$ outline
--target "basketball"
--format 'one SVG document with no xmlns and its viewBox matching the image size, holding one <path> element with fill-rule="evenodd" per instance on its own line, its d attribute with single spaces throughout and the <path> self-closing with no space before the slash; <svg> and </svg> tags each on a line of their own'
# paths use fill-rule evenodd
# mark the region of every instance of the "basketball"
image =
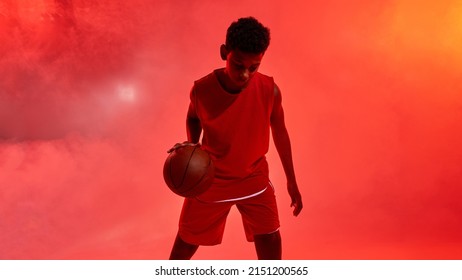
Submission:
<svg viewBox="0 0 462 280">
<path fill-rule="evenodd" d="M 200 145 L 185 145 L 177 148 L 171 151 L 164 164 L 163 173 L 164 179 L 168 187 L 176 194 L 185 197 L 194 197 L 203 193 L 210 187 L 214 178 L 215 171 L 213 163 L 208 153 L 201 149 Z"/>
</svg>

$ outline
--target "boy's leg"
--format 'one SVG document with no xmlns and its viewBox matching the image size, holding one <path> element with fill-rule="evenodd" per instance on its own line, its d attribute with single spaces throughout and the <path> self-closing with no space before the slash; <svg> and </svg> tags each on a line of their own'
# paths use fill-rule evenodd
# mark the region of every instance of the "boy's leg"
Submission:
<svg viewBox="0 0 462 280">
<path fill-rule="evenodd" d="M 264 234 L 254 235 L 254 241 L 258 259 L 263 260 L 281 260 L 282 256 L 282 247 L 281 236 L 279 230 L 269 234 Z"/>
<path fill-rule="evenodd" d="M 185 260 L 192 258 L 199 246 L 193 244 L 210 245 L 216 245 L 221 243 L 221 242 L 227 216 L 233 203 L 214 203 L 202 202 L 193 198 L 185 198 L 179 222 L 179 229 L 171 252 L 170 259 Z"/>
<path fill-rule="evenodd" d="M 277 260 L 282 259 L 282 247 L 281 236 L 279 230 L 280 225 L 279 220 L 277 206 L 274 189 L 269 182 L 267 189 L 262 193 L 256 196 L 239 201 L 236 205 L 242 216 L 243 223 L 246 234 L 247 240 L 254 243 L 257 253 L 258 259 Z"/>
<path fill-rule="evenodd" d="M 199 246 L 200 245 L 195 245 L 187 243 L 181 239 L 179 235 L 177 234 L 169 259 L 172 260 L 190 260 L 197 250 Z"/>
</svg>

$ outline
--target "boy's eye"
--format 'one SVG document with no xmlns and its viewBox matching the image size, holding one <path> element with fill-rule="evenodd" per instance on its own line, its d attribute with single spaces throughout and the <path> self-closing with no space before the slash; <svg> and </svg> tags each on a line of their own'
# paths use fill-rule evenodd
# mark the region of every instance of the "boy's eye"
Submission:
<svg viewBox="0 0 462 280">
<path fill-rule="evenodd" d="M 239 69 L 243 69 L 246 68 L 242 65 L 238 64 L 234 64 L 235 68 Z"/>
<path fill-rule="evenodd" d="M 235 62 L 234 67 L 239 70 L 244 70 L 245 68 L 245 66 L 240 64 L 236 64 Z M 258 68 L 258 66 L 251 66 L 248 70 L 250 71 L 248 72 L 252 72 L 251 73 L 256 71 Z"/>
</svg>

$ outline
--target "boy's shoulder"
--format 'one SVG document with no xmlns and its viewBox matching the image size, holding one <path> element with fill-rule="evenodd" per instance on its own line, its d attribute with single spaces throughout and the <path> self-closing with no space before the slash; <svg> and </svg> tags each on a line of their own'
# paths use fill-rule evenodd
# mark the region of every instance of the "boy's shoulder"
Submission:
<svg viewBox="0 0 462 280">
<path fill-rule="evenodd" d="M 210 73 L 202 77 L 195 81 L 192 88 L 192 94 L 196 96 L 199 95 L 207 95 L 211 92 L 220 92 L 224 91 L 223 87 L 219 80 L 218 75 L 218 71 L 221 71 L 223 69 L 215 69 Z M 252 78 L 247 88 L 248 90 L 261 92 L 264 96 L 269 95 L 274 95 L 275 83 L 273 77 L 259 72 L 256 72 Z"/>
<path fill-rule="evenodd" d="M 216 69 L 204 76 L 194 81 L 195 84 L 201 84 L 206 83 L 213 82 L 214 79 L 216 79 L 215 74 L 219 69 Z"/>
<path fill-rule="evenodd" d="M 194 81 L 193 86 L 194 91 L 205 91 L 216 90 L 220 88 L 220 86 L 217 78 L 216 77 L 215 70 L 208 74 Z"/>
<path fill-rule="evenodd" d="M 217 78 L 217 73 L 218 71 L 222 71 L 222 69 L 216 69 L 214 70 L 208 74 L 194 81 L 194 84 L 200 84 L 202 85 L 210 83 L 215 83 L 218 81 Z M 252 79 L 264 81 L 274 82 L 274 78 L 271 76 L 264 74 L 260 72 L 256 72 L 254 77 Z"/>
<path fill-rule="evenodd" d="M 271 76 L 264 74 L 260 72 L 256 72 L 258 73 L 255 73 L 255 77 L 259 77 L 259 79 L 264 80 L 270 82 L 274 82 L 274 78 Z"/>
</svg>

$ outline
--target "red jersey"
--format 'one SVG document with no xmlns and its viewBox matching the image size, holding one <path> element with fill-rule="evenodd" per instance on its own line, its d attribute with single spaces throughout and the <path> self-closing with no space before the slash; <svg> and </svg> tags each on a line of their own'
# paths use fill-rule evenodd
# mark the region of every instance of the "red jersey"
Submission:
<svg viewBox="0 0 462 280">
<path fill-rule="evenodd" d="M 270 120 L 274 99 L 274 82 L 273 78 L 257 72 L 250 81 L 247 87 L 237 94 L 232 94 L 224 90 L 217 77 L 217 70 L 195 82 L 190 95 L 191 101 L 194 106 L 202 127 L 202 148 L 208 152 L 213 159 L 216 171 L 214 183 L 210 189 L 197 198 L 204 201 L 219 201 L 245 197 L 262 191 L 268 186 L 269 178 L 268 164 L 265 156 L 269 149 L 270 129 Z"/>
</svg>

